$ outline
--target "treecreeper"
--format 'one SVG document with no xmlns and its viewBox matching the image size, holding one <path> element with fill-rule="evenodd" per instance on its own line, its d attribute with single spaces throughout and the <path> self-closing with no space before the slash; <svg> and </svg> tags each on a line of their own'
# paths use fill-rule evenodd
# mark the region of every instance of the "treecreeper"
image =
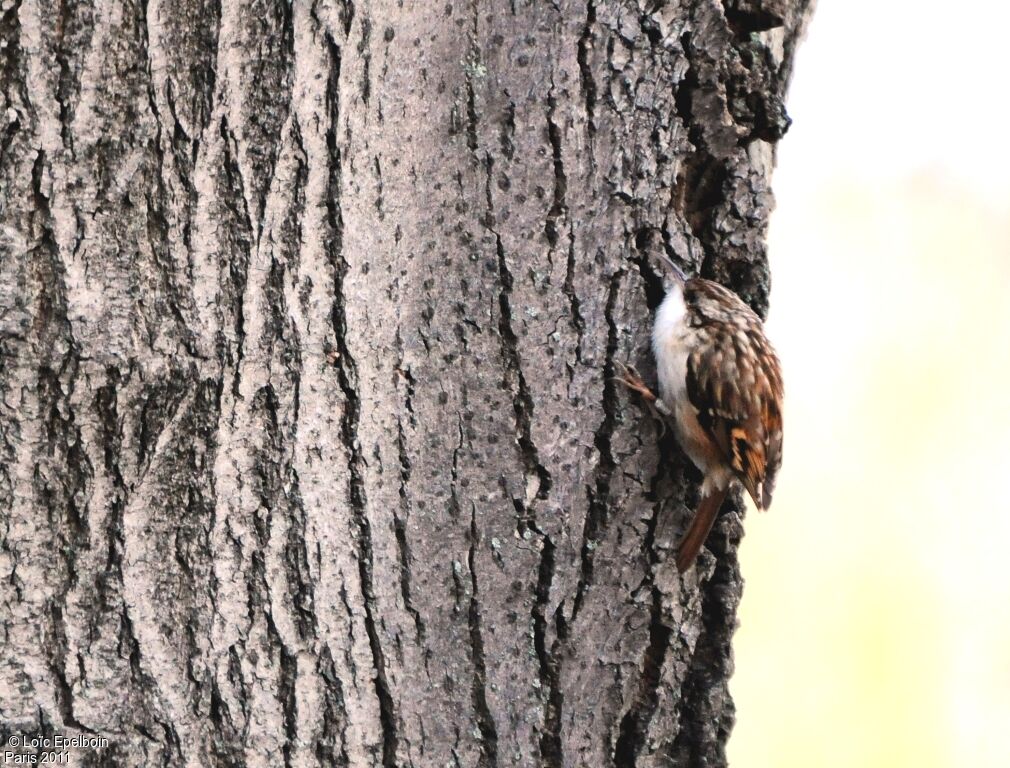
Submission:
<svg viewBox="0 0 1010 768">
<path fill-rule="evenodd" d="M 686 277 L 671 260 L 675 278 L 656 313 L 652 334 L 652 347 L 657 369 L 658 396 L 645 383 L 633 367 L 625 366 L 619 381 L 641 395 L 649 406 L 671 423 L 680 446 L 702 474 L 701 499 L 691 522 L 678 547 L 676 562 L 679 572 L 691 568 L 708 536 L 727 493 L 737 482 L 745 488 L 760 511 L 769 508 L 782 458 L 783 434 L 782 404 L 783 384 L 779 359 L 764 332 L 762 321 L 735 293 L 708 279 Z"/>
</svg>

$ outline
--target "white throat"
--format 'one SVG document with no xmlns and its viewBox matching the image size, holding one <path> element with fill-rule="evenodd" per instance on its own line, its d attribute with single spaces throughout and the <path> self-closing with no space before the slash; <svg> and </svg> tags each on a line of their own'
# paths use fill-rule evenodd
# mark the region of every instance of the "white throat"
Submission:
<svg viewBox="0 0 1010 768">
<path fill-rule="evenodd" d="M 687 322 L 687 310 L 683 294 L 683 287 L 679 282 L 671 287 L 657 311 L 653 327 L 653 350 L 657 368 L 660 395 L 669 408 L 674 408 L 686 397 L 687 357 L 688 348 L 687 339 L 689 329 Z"/>
<path fill-rule="evenodd" d="M 661 348 L 664 342 L 668 344 L 671 339 L 679 336 L 686 316 L 686 307 L 683 294 L 683 285 L 676 281 L 670 288 L 657 311 L 653 329 L 653 347 L 657 357 L 661 354 Z"/>
</svg>

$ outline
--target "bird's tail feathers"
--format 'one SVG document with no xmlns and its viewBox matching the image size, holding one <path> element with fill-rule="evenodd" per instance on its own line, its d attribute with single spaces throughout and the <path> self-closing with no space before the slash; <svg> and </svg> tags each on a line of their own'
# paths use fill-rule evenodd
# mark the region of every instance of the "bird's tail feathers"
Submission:
<svg viewBox="0 0 1010 768">
<path fill-rule="evenodd" d="M 688 530 L 678 548 L 676 563 L 678 570 L 682 573 L 686 572 L 694 563 L 712 528 L 723 501 L 727 494 L 727 489 L 712 491 L 702 497 Z"/>
</svg>

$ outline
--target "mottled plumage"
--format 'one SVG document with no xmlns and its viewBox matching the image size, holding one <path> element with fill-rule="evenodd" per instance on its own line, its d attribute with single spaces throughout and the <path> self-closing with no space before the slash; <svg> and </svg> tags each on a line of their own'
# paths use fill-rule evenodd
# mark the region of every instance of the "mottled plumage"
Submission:
<svg viewBox="0 0 1010 768">
<path fill-rule="evenodd" d="M 731 483 L 738 481 L 746 488 L 760 510 L 769 507 L 782 454 L 782 407 L 783 387 L 779 362 L 756 314 L 730 290 L 705 279 L 690 279 L 673 285 L 658 310 L 653 330 L 653 346 L 659 381 L 658 399 L 636 375 L 625 375 L 624 382 L 657 405 L 658 410 L 671 417 L 679 443 L 704 476 L 701 504 L 678 552 L 677 565 L 683 572 L 693 563 L 710 530 L 721 503 Z"/>
<path fill-rule="evenodd" d="M 687 394 L 701 426 L 713 440 L 760 510 L 770 506 L 775 477 L 781 462 L 782 438 L 782 419 L 781 406 L 783 387 L 779 362 L 756 314 L 732 292 L 711 281 L 695 279 L 686 282 L 684 292 L 689 324 L 695 331 L 697 343 L 691 346 L 687 367 Z"/>
</svg>

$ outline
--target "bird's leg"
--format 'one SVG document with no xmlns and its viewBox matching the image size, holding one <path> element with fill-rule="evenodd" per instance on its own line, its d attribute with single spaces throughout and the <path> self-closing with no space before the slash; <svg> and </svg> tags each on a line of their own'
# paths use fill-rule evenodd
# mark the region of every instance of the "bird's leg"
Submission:
<svg viewBox="0 0 1010 768">
<path fill-rule="evenodd" d="M 671 411 L 665 402 L 656 395 L 646 384 L 634 368 L 619 361 L 615 361 L 615 365 L 620 369 L 620 375 L 615 377 L 616 380 L 641 396 L 653 417 L 660 421 L 665 432 L 665 423 L 662 417 L 672 415 Z"/>
</svg>

